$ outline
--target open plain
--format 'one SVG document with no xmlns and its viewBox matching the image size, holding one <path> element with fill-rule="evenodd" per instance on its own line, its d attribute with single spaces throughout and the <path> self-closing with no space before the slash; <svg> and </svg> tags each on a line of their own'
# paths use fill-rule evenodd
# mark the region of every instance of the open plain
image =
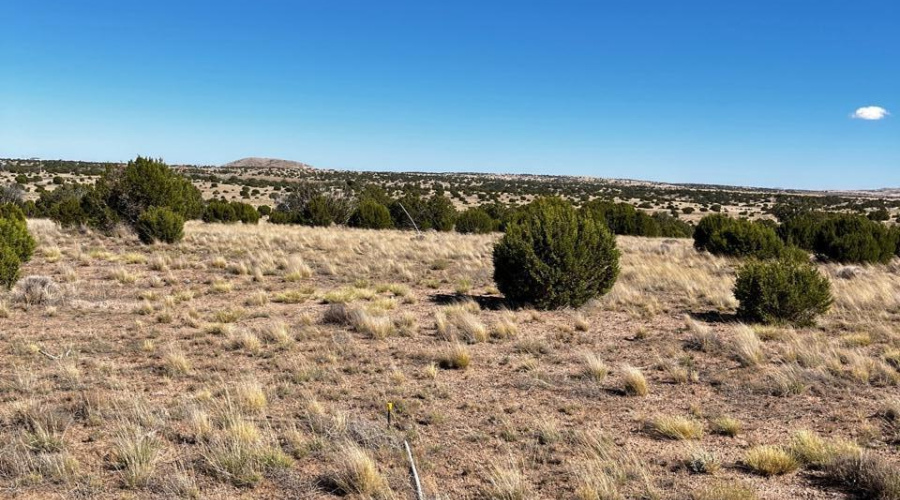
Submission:
<svg viewBox="0 0 900 500">
<path fill-rule="evenodd" d="M 812 499 L 843 498 L 853 493 L 812 467 L 788 466 L 769 475 L 756 466 L 761 453 L 791 450 L 816 437 L 863 449 L 883 466 L 898 468 L 900 355 L 900 265 L 849 266 L 819 265 L 833 283 L 836 304 L 813 328 L 743 326 L 733 319 L 736 303 L 731 292 L 736 261 L 695 251 L 688 240 L 618 237 L 622 272 L 611 293 L 578 310 L 542 311 L 506 308 L 492 281 L 491 248 L 499 236 L 429 232 L 420 240 L 409 232 L 287 226 L 188 223 L 182 243 L 144 246 L 132 234 L 109 238 L 88 232 L 62 231 L 49 220 L 29 220 L 29 228 L 40 244 L 16 288 L 3 296 L 0 308 L 0 492 L 19 498 L 334 498 L 415 498 L 403 442 L 411 444 L 427 498 L 462 499 L 578 498 Z"/>
</svg>

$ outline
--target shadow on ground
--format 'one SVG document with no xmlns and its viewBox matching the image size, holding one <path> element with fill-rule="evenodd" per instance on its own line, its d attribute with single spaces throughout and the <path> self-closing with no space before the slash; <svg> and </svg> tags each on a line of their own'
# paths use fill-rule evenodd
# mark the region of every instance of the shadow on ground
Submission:
<svg viewBox="0 0 900 500">
<path fill-rule="evenodd" d="M 506 301 L 503 297 L 488 295 L 454 294 L 437 293 L 429 296 L 429 300 L 434 303 L 440 305 L 448 305 L 467 300 L 471 300 L 477 303 L 481 309 L 495 310 L 504 309 L 514 309 L 514 306 Z"/>
</svg>

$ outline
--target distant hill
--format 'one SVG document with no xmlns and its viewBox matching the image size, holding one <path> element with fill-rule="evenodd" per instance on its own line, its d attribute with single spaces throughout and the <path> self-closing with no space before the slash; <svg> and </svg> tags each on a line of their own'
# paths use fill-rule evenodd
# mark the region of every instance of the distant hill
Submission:
<svg viewBox="0 0 900 500">
<path fill-rule="evenodd" d="M 299 162 L 280 159 L 253 157 L 247 157 L 222 165 L 225 168 L 257 168 L 288 169 L 313 170 L 314 166 Z"/>
</svg>

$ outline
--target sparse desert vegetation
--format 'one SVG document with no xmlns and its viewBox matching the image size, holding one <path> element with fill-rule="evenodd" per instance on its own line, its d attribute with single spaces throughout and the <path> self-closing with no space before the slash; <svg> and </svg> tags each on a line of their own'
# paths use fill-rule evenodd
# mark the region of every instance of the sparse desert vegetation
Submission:
<svg viewBox="0 0 900 500">
<path fill-rule="evenodd" d="M 426 492 L 441 498 L 560 498 L 613 498 L 651 491 L 663 498 L 743 498 L 826 497 L 842 490 L 811 477 L 823 473 L 860 491 L 891 497 L 897 462 L 896 404 L 890 397 L 900 383 L 895 353 L 900 344 L 895 317 L 900 308 L 896 263 L 868 266 L 864 277 L 842 278 L 842 264 L 816 265 L 833 286 L 834 306 L 813 325 L 757 327 L 728 319 L 738 307 L 731 291 L 738 262 L 696 251 L 689 241 L 619 236 L 621 276 L 609 293 L 572 311 L 508 308 L 493 288 L 491 258 L 496 234 L 431 233 L 417 240 L 409 232 L 188 222 L 181 243 L 143 246 L 136 237 L 67 232 L 46 220 L 28 221 L 38 249 L 22 269 L 25 278 L 3 297 L 3 442 L 0 467 L 5 488 L 35 495 L 78 491 L 115 499 L 130 491 L 140 495 L 284 497 L 300 493 L 323 498 L 346 493 L 378 498 L 412 497 L 402 440 L 411 442 Z M 673 365 L 656 365 L 661 357 L 692 374 L 673 384 Z M 467 295 L 455 291 L 460 273 L 473 280 Z M 386 426 L 384 407 L 393 403 L 392 426 Z M 259 272 L 231 273 L 236 264 Z M 302 300 L 280 300 L 302 289 Z"/>
<path fill-rule="evenodd" d="M 559 197 L 543 200 L 511 217 L 486 208 L 466 212 L 453 233 L 452 203 L 402 196 L 397 199 L 430 218 L 423 236 L 400 225 L 391 197 L 369 188 L 362 200 L 311 192 L 284 199 L 266 214 L 238 201 L 202 201 L 194 189 L 150 160 L 135 161 L 150 175 L 99 177 L 101 182 L 146 184 L 151 176 L 171 188 L 163 209 L 146 202 L 103 207 L 96 191 L 75 187 L 41 198 L 55 220 L 25 218 L 21 208 L 4 208 L 4 283 L 12 288 L 0 294 L 0 482 L 5 491 L 23 496 L 279 498 L 413 498 L 404 440 L 410 444 L 428 498 L 683 498 L 706 499 L 830 498 L 847 494 L 897 500 L 900 363 L 900 266 L 878 246 L 858 259 L 835 234 L 836 220 L 828 217 L 777 226 L 712 217 L 699 225 L 694 238 L 657 237 L 672 222 L 617 203 L 593 202 L 576 207 Z M 852 227 L 884 245 L 889 234 L 857 220 Z M 78 209 L 62 212 L 64 195 L 79 199 Z M 161 189 L 143 186 L 131 191 L 157 194 Z M 794 241 L 812 231 L 816 241 Z"/>
</svg>

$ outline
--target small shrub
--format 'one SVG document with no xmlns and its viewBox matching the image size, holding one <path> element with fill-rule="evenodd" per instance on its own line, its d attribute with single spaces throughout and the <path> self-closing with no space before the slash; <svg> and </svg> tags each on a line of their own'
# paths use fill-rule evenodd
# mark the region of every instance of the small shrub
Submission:
<svg viewBox="0 0 900 500">
<path fill-rule="evenodd" d="M 386 229 L 394 227 L 390 212 L 387 207 L 373 200 L 367 199 L 360 202 L 359 206 L 349 219 L 348 225 L 352 227 L 372 229 Z"/>
<path fill-rule="evenodd" d="M 510 223 L 502 240 L 494 246 L 493 257 L 495 269 L 494 278 L 498 287 L 510 301 L 530 304 L 542 309 L 558 308 L 567 306 L 578 307 L 590 299 L 606 293 L 615 282 L 619 269 L 618 263 L 619 255 L 613 235 L 592 217 L 576 212 L 569 203 L 559 198 L 541 198 L 529 205 L 518 222 Z"/>
<path fill-rule="evenodd" d="M 247 224 L 256 224 L 260 217 L 260 213 L 251 205 L 237 201 L 229 202 L 217 200 L 211 200 L 204 209 L 202 216 L 202 220 L 208 223 L 212 222 L 229 223 L 241 222 Z"/>
<path fill-rule="evenodd" d="M 843 263 L 855 262 L 860 263 L 886 263 L 891 260 L 898 248 L 897 236 L 884 225 L 870 220 L 862 216 L 846 215 L 835 215 L 829 217 L 819 226 L 814 240 L 813 249 L 820 256 Z"/>
<path fill-rule="evenodd" d="M 797 325 L 808 325 L 814 322 L 815 317 L 828 311 L 833 301 L 830 282 L 811 265 L 782 259 L 772 261 L 747 263 L 738 270 L 734 291 L 735 298 L 739 301 L 738 316 L 744 320 L 767 323 L 791 323 Z"/>
<path fill-rule="evenodd" d="M 308 183 L 296 186 L 294 190 L 282 196 L 275 209 L 269 216 L 269 221 L 273 223 L 289 223 L 316 226 L 329 226 L 333 224 L 346 224 L 354 212 L 356 207 L 355 200 L 338 192 L 321 191 L 318 187 Z"/>
<path fill-rule="evenodd" d="M 201 216 L 203 209 L 203 202 L 200 191 L 192 184 L 190 180 L 171 169 L 161 160 L 155 160 L 138 156 L 135 160 L 130 161 L 124 169 L 110 168 L 97 183 L 97 189 L 103 194 L 107 204 L 126 221 L 132 224 L 137 223 L 140 216 L 153 207 L 164 207 L 183 219 L 195 219 Z"/>
<path fill-rule="evenodd" d="M 168 243 L 174 243 L 180 241 L 183 237 L 184 218 L 178 214 L 167 208 L 152 207 L 139 216 L 135 225 L 135 229 L 140 240 L 146 244 L 151 244 L 157 241 Z"/>
<path fill-rule="evenodd" d="M 754 257 L 762 259 L 774 258 L 780 256 L 783 250 L 784 244 L 778 237 L 774 229 L 764 224 L 738 219 L 734 219 L 717 214 L 705 217 L 701 220 L 694 233 L 695 247 L 699 250 L 705 250 L 713 254 L 740 257 Z"/>
<path fill-rule="evenodd" d="M 479 208 L 470 208 L 460 213 L 456 220 L 455 228 L 457 232 L 465 234 L 484 234 L 492 232 L 497 228 L 498 224 L 487 212 Z"/>
<path fill-rule="evenodd" d="M 0 205 L 0 246 L 5 247 L 13 251 L 21 263 L 27 262 L 31 257 L 36 246 L 36 242 L 29 232 L 24 214 L 17 206 L 10 204 Z"/>
<path fill-rule="evenodd" d="M 1 243 L 0 244 L 0 286 L 9 289 L 18 281 L 20 274 L 20 266 L 21 262 L 15 251 Z"/>
<path fill-rule="evenodd" d="M 56 284 L 52 278 L 45 276 L 29 276 L 19 281 L 13 290 L 11 299 L 13 303 L 20 304 L 27 308 L 28 307 L 38 305 L 56 305 L 64 299 L 63 293 L 60 287 Z"/>
<path fill-rule="evenodd" d="M 583 205 L 581 212 L 586 216 L 605 224 L 611 233 L 619 235 L 629 235 L 651 237 L 661 236 L 661 228 L 657 218 L 652 217 L 644 212 L 637 210 L 632 205 L 625 203 L 616 203 L 600 200 L 594 200 Z"/>
</svg>

